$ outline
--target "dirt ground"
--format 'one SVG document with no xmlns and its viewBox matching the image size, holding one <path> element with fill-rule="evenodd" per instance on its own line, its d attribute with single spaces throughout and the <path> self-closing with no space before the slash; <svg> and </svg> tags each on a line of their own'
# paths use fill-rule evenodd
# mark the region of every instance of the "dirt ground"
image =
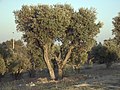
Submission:
<svg viewBox="0 0 120 90">
<path fill-rule="evenodd" d="M 79 87 L 81 85 L 82 87 L 82 84 L 86 84 L 86 86 L 94 87 L 96 86 L 100 87 L 99 86 L 103 88 L 99 90 L 120 90 L 120 63 L 115 63 L 117 64 L 112 65 L 112 67 L 108 69 L 107 70 L 104 64 L 98 65 L 93 65 L 93 67 L 89 68 L 84 68 L 80 71 L 80 75 L 81 74 L 86 77 L 84 80 L 81 80 L 81 84 L 76 85 L 76 87 Z"/>
<path fill-rule="evenodd" d="M 36 78 L 26 79 L 15 81 L 4 83 L 0 83 L 0 90 L 120 90 L 120 63 L 115 63 L 117 64 L 112 65 L 112 67 L 108 69 L 107 70 L 104 64 L 98 65 L 95 64 L 91 67 L 86 66 L 82 67 L 80 71 L 78 72 L 80 73 L 69 70 L 67 70 L 65 75 L 63 79 L 64 80 L 54 81 L 50 81 L 46 79 L 48 78 Z"/>
</svg>

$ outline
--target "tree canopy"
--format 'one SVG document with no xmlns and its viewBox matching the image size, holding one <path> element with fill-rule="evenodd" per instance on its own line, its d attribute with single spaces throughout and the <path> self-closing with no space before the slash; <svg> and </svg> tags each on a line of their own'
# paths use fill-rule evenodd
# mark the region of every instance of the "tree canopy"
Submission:
<svg viewBox="0 0 120 90">
<path fill-rule="evenodd" d="M 14 12 L 15 16 L 15 21 L 17 25 L 17 30 L 21 32 L 23 32 L 23 40 L 28 43 L 27 44 L 28 46 L 32 45 L 39 50 L 43 57 L 43 59 L 46 63 L 47 67 L 48 67 L 51 79 L 55 79 L 55 75 L 51 64 L 52 63 L 51 61 L 52 59 L 56 60 L 58 66 L 58 70 L 59 76 L 62 76 L 62 72 L 68 60 L 69 60 L 72 53 L 73 52 L 80 52 L 82 51 L 87 52 L 91 47 L 96 35 L 100 32 L 100 29 L 102 25 L 102 23 L 98 22 L 96 24 L 96 11 L 93 9 L 81 8 L 77 11 L 74 10 L 71 6 L 67 4 L 63 5 L 58 4 L 56 5 L 43 5 L 31 6 L 23 5 L 21 9 L 21 10 L 16 11 Z M 56 41 L 60 42 L 61 43 L 59 51 L 53 50 Z"/>
<path fill-rule="evenodd" d="M 112 30 L 114 35 L 115 35 L 114 39 L 115 39 L 117 44 L 119 45 L 120 43 L 120 13 L 119 11 L 118 16 L 114 17 L 112 22 L 114 26 L 114 29 Z"/>
<path fill-rule="evenodd" d="M 1 61 L 0 62 L 3 63 L 3 67 L 1 68 L 7 68 L 3 70 L 5 70 L 5 72 L 12 72 L 14 74 L 18 74 L 22 73 L 22 72 L 30 69 L 31 68 L 31 64 L 27 53 L 27 49 L 23 42 L 20 40 L 15 40 L 14 43 L 15 48 L 13 48 L 13 40 L 9 40 L 0 44 L 0 51 L 1 59 L 0 57 Z"/>
</svg>

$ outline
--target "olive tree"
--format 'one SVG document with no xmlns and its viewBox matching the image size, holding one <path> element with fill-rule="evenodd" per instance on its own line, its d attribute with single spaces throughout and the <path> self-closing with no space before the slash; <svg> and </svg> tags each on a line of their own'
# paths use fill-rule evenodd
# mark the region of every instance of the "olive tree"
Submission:
<svg viewBox="0 0 120 90">
<path fill-rule="evenodd" d="M 118 60 L 118 57 L 116 49 L 117 50 L 116 44 L 112 41 L 114 40 L 110 39 L 109 40 L 105 40 L 104 43 L 105 44 L 102 44 L 100 43 L 93 47 L 91 52 L 90 52 L 93 59 L 93 61 L 94 63 L 103 64 L 103 63 L 106 64 L 106 68 L 107 68 L 111 67 L 112 63 Z"/>
<path fill-rule="evenodd" d="M 116 52 L 119 58 L 120 58 L 120 50 L 119 52 L 120 46 L 120 11 L 117 16 L 113 18 L 113 21 L 112 22 L 114 27 L 112 31 L 113 31 L 113 35 L 115 35 L 114 39 L 113 37 L 113 43 L 115 47 L 116 45 Z"/>
<path fill-rule="evenodd" d="M 114 39 L 116 40 L 117 45 L 120 45 L 120 11 L 117 16 L 113 18 L 113 21 L 112 21 L 114 28 L 112 31 L 113 31 L 113 35 L 115 35 Z"/>
<path fill-rule="evenodd" d="M 66 4 L 65 5 L 61 5 L 57 4 L 59 5 L 43 5 L 31 6 L 23 5 L 21 9 L 21 10 L 16 11 L 14 12 L 15 16 L 15 21 L 17 25 L 17 30 L 21 32 L 23 32 L 23 40 L 27 42 L 28 45 L 34 45 L 34 47 L 38 48 L 38 49 L 42 55 L 47 67 L 48 67 L 51 79 L 56 79 L 55 74 L 53 69 L 51 60 L 56 60 L 58 67 L 58 73 L 59 77 L 62 77 L 63 73 L 63 69 L 64 69 L 66 64 L 70 58 L 72 52 L 76 52 L 76 50 L 79 50 L 84 49 L 84 51 L 88 49 L 88 42 L 91 42 L 99 32 L 100 29 L 102 25 L 100 22 L 96 23 L 96 13 L 94 9 L 89 9 L 81 8 L 77 11 L 74 10 L 71 6 Z M 55 52 L 57 51 L 53 49 L 55 45 L 56 41 L 57 42 L 61 43 L 59 51 Z"/>
<path fill-rule="evenodd" d="M 26 71 L 31 68 L 31 63 L 28 56 L 27 51 L 27 49 L 23 42 L 20 40 L 14 40 L 14 49 L 13 46 L 13 40 L 7 40 L 7 41 L 2 43 L 1 45 L 0 43 L 0 51 L 1 49 L 0 53 L 4 60 L 5 61 L 6 71 L 7 72 L 13 73 L 14 77 L 15 75 L 16 80 L 19 75 L 20 74 L 24 71 Z"/>
</svg>

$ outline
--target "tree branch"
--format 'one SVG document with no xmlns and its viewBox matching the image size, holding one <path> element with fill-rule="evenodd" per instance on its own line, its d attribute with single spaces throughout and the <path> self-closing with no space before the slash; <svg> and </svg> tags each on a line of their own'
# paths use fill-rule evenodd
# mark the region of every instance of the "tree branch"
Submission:
<svg viewBox="0 0 120 90">
<path fill-rule="evenodd" d="M 71 46 L 67 54 L 66 55 L 66 56 L 62 64 L 62 67 L 61 68 L 63 69 L 67 62 L 67 61 L 70 57 L 70 55 L 72 51 L 74 48 L 75 47 Z"/>
</svg>

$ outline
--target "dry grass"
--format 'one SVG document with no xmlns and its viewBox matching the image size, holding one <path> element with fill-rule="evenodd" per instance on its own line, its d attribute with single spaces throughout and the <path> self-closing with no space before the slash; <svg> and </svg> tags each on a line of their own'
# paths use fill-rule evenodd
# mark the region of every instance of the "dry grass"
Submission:
<svg viewBox="0 0 120 90">
<path fill-rule="evenodd" d="M 10 82 L 2 83 L 0 83 L 0 90 L 120 90 L 120 71 L 119 73 L 120 69 L 120 65 L 115 65 L 111 68 L 110 69 L 106 69 L 105 70 L 104 65 L 95 65 L 91 68 L 86 69 L 86 68 L 81 69 L 80 73 L 74 73 L 74 75 L 72 71 L 65 72 L 65 78 L 64 76 L 63 80 L 56 81 L 52 81 L 48 80 L 45 78 L 41 78 L 33 79 L 35 78 L 30 79 L 14 81 Z"/>
</svg>

